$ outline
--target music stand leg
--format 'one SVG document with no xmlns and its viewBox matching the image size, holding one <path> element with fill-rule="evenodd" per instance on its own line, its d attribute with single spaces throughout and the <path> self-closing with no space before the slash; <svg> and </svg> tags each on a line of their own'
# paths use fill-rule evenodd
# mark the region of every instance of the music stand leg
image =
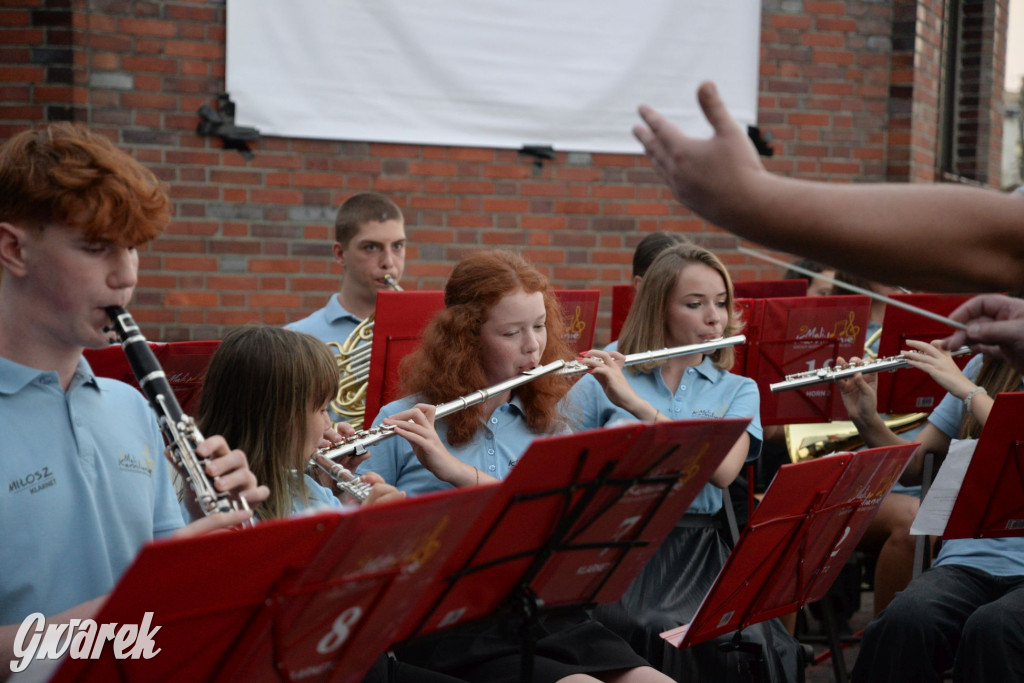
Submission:
<svg viewBox="0 0 1024 683">
<path fill-rule="evenodd" d="M 532 683 L 539 617 L 540 600 L 529 588 L 521 587 L 516 591 L 512 601 L 514 610 L 518 613 L 520 620 L 521 659 L 520 674 L 520 683 Z"/>
<path fill-rule="evenodd" d="M 754 683 L 760 683 L 761 679 L 761 673 L 765 662 L 762 644 L 755 642 L 747 642 L 742 640 L 742 631 L 737 630 L 730 642 L 720 644 L 719 649 L 726 652 L 730 651 L 734 651 L 746 656 L 751 667 L 750 680 Z"/>
<path fill-rule="evenodd" d="M 821 607 L 824 625 L 832 655 L 833 667 L 837 683 L 847 683 L 848 679 L 844 655 L 838 632 L 838 623 L 831 602 L 831 596 L 827 595 L 818 603 Z"/>
</svg>

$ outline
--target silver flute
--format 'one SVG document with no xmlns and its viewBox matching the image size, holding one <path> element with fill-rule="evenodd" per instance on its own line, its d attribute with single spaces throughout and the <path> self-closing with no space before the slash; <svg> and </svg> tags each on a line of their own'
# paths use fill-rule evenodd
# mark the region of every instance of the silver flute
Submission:
<svg viewBox="0 0 1024 683">
<path fill-rule="evenodd" d="M 722 348 L 745 344 L 747 338 L 743 335 L 735 335 L 728 337 L 716 339 L 701 343 L 674 347 L 625 355 L 624 366 L 631 366 L 675 357 L 712 352 Z M 557 371 L 557 375 L 573 375 L 587 372 L 594 369 L 578 360 L 567 361 L 565 367 Z"/>
<path fill-rule="evenodd" d="M 121 306 L 110 306 L 105 309 L 112 322 L 130 366 L 151 407 L 156 414 L 161 431 L 167 443 L 167 451 L 184 474 L 204 515 L 250 509 L 244 497 L 231 492 L 217 491 L 212 478 L 206 473 L 203 460 L 194 450 L 204 440 L 192 417 L 183 412 L 158 360 L 130 314 Z M 255 522 L 250 518 L 244 526 L 252 526 Z"/>
<path fill-rule="evenodd" d="M 886 371 L 891 371 L 911 366 L 905 355 L 896 355 L 855 363 L 848 363 L 833 367 L 807 371 L 786 376 L 783 381 L 770 384 L 770 392 L 775 393 L 822 383 L 834 382 L 840 379 L 851 377 L 858 373 L 874 373 Z M 972 350 L 966 345 L 953 351 L 951 355 L 955 357 L 970 354 Z"/>
<path fill-rule="evenodd" d="M 341 443 L 320 449 L 311 456 L 308 466 L 323 471 L 334 480 L 338 489 L 362 503 L 368 497 L 372 486 L 343 466 L 336 462 L 336 459 L 362 455 L 367 452 L 367 448 L 395 434 L 395 426 L 381 424 L 375 427 L 361 430 L 344 439 Z M 510 379 L 487 388 L 478 390 L 464 396 L 436 406 L 435 411 L 435 419 L 440 419 L 534 380 L 542 376 L 558 371 L 566 365 L 566 361 L 559 360 L 534 368 Z"/>
</svg>

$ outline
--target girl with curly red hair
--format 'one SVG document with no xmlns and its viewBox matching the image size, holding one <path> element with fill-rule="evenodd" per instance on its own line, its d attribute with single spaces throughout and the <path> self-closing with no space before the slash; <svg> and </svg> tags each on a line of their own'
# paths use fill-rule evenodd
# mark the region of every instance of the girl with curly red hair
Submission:
<svg viewBox="0 0 1024 683">
<path fill-rule="evenodd" d="M 596 428 L 618 420 L 636 420 L 632 414 L 612 404 L 593 377 L 571 378 L 548 375 L 435 422 L 433 406 L 507 380 L 537 366 L 574 355 L 564 340 L 564 322 L 560 307 L 548 288 L 547 280 L 519 255 L 497 250 L 478 252 L 456 265 L 445 288 L 445 307 L 427 327 L 420 348 L 402 361 L 403 386 L 412 395 L 384 407 L 373 424 L 391 424 L 404 439 L 389 439 L 373 447 L 373 454 L 359 469 L 379 473 L 385 480 L 410 494 L 503 480 L 532 440 L 539 436 Z"/>
<path fill-rule="evenodd" d="M 445 308 L 427 327 L 420 349 L 402 361 L 404 387 L 414 394 L 385 406 L 373 424 L 393 424 L 401 437 L 380 442 L 360 469 L 381 474 L 385 480 L 411 495 L 503 479 L 534 437 L 596 427 L 633 416 L 609 402 L 597 381 L 586 375 L 577 381 L 549 374 L 436 422 L 433 406 L 505 381 L 539 365 L 573 356 L 564 340 L 564 319 L 544 277 L 518 255 L 501 251 L 486 251 L 472 255 L 456 265 L 445 288 Z M 539 683 L 601 681 L 624 683 L 671 680 L 650 667 L 627 643 L 580 611 L 540 618 L 533 679 Z M 498 622 L 451 628 L 435 637 L 414 640 L 396 648 L 399 660 L 470 681 L 518 681 L 521 641 L 509 625 Z"/>
</svg>

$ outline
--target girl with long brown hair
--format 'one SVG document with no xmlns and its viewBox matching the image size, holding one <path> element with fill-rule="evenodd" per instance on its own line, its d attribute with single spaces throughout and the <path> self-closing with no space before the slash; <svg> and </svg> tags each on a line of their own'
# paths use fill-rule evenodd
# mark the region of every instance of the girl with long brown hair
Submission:
<svg viewBox="0 0 1024 683">
<path fill-rule="evenodd" d="M 853 673 L 853 681 L 944 680 L 944 673 L 952 666 L 954 681 L 1020 680 L 1024 673 L 1020 654 L 1024 648 L 1024 540 L 1018 537 L 944 540 L 932 568 L 911 581 L 868 626 Z M 1020 372 L 995 356 L 977 355 L 961 370 L 940 344 L 908 340 L 909 350 L 903 353 L 911 365 L 926 372 L 948 392 L 914 440 L 921 443 L 900 479 L 906 485 L 920 483 L 924 453 L 932 452 L 941 460 L 954 445 L 962 452 L 971 450 L 989 416 L 997 393 L 1024 390 Z M 907 439 L 892 432 L 877 414 L 876 376 L 859 374 L 839 382 L 844 404 L 868 447 L 907 443 Z"/>
<path fill-rule="evenodd" d="M 719 645 L 734 638 L 732 634 L 684 651 L 664 648 L 661 632 L 689 623 L 730 552 L 711 519 L 722 509 L 724 491 L 736 479 L 745 461 L 759 456 L 762 433 L 759 416 L 759 393 L 754 380 L 728 372 L 734 363 L 734 348 L 728 347 L 706 354 L 688 355 L 622 369 L 623 355 L 699 343 L 740 333 L 743 325 L 735 309 L 733 286 L 725 266 L 711 251 L 687 241 L 664 249 L 647 270 L 614 351 L 593 351 L 589 354 L 605 361 L 592 371 L 612 401 L 642 418 L 655 421 L 718 418 L 750 418 L 750 422 L 673 531 L 617 603 L 597 607 L 595 617 L 632 644 L 638 653 L 678 680 L 725 680 L 729 671 L 746 664 L 738 654 L 725 654 Z M 761 681 L 798 680 L 799 648 L 776 619 L 743 630 L 742 640 L 759 642 L 763 651 Z"/>
<path fill-rule="evenodd" d="M 226 439 L 249 454 L 251 468 L 258 480 L 270 488 L 270 498 L 255 510 L 260 519 L 282 518 L 314 508 L 340 508 L 342 504 L 332 492 L 304 473 L 310 456 L 318 446 L 324 445 L 325 432 L 332 431 L 326 407 L 336 391 L 338 370 L 335 360 L 324 343 L 311 335 L 273 327 L 242 327 L 230 331 L 214 353 L 206 374 L 196 422 L 202 433 L 223 433 Z M 368 502 L 401 497 L 394 489 L 371 476 L 372 490 Z"/>
</svg>

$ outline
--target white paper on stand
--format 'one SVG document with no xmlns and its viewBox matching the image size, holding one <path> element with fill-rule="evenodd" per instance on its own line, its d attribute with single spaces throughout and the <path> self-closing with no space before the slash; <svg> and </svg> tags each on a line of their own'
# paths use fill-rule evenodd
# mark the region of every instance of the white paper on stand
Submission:
<svg viewBox="0 0 1024 683">
<path fill-rule="evenodd" d="M 921 505 L 909 532 L 913 535 L 932 535 L 939 536 L 943 534 L 977 444 L 977 439 L 952 440 L 945 459 Z"/>
</svg>

